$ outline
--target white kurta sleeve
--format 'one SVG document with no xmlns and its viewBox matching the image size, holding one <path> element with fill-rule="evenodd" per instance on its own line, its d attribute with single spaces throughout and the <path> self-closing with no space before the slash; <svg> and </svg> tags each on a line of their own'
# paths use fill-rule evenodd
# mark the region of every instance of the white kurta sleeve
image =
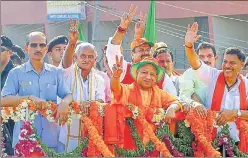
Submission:
<svg viewBox="0 0 248 158">
<path fill-rule="evenodd" d="M 101 76 L 97 74 L 96 76 L 96 80 L 95 84 L 96 82 L 95 96 L 95 100 L 99 100 L 100 99 L 104 101 L 105 103 L 105 91 L 104 93 L 105 87 L 105 82 L 102 76 Z"/>
<path fill-rule="evenodd" d="M 73 62 L 72 65 L 68 68 L 65 69 L 62 65 L 62 62 L 61 62 L 58 67 L 59 68 L 63 70 L 63 75 L 65 80 L 67 81 L 69 77 L 70 79 L 71 75 L 74 75 L 74 71 L 76 71 L 74 69 L 75 67 Z"/>
<path fill-rule="evenodd" d="M 164 77 L 164 81 L 162 87 L 162 89 L 166 91 L 175 97 L 177 97 L 177 91 L 175 85 L 173 83 L 172 79 L 165 73 Z"/>
<path fill-rule="evenodd" d="M 120 49 L 121 45 L 115 45 L 111 43 L 112 39 L 112 37 L 110 37 L 108 41 L 108 43 L 106 51 L 106 55 L 108 62 L 108 64 L 111 70 L 112 70 L 114 64 L 116 64 L 116 54 L 119 58 L 119 60 L 122 55 L 123 57 L 123 55 L 122 54 Z M 124 56 L 123 59 L 123 72 L 120 77 L 120 81 L 122 81 L 124 78 L 126 74 L 127 66 L 127 62 L 124 58 Z"/>
<path fill-rule="evenodd" d="M 196 77 L 200 79 L 205 85 L 209 85 L 210 81 L 212 81 L 216 76 L 217 75 L 220 73 L 218 72 L 219 70 L 215 68 L 213 68 L 207 65 L 203 62 L 201 60 L 201 65 L 198 69 L 194 70 Z"/>
</svg>

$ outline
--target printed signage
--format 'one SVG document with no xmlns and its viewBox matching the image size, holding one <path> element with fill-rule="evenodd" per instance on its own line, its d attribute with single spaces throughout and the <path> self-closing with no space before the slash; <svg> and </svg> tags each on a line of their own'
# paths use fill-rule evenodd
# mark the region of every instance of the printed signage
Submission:
<svg viewBox="0 0 248 158">
<path fill-rule="evenodd" d="M 66 21 L 70 19 L 70 18 L 75 19 L 85 20 L 86 19 L 85 4 L 79 1 L 47 1 L 47 20 L 54 21 Z"/>
</svg>

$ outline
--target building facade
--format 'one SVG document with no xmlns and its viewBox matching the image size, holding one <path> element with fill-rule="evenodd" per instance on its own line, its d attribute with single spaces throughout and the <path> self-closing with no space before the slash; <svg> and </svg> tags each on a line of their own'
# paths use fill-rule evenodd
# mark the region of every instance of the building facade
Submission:
<svg viewBox="0 0 248 158">
<path fill-rule="evenodd" d="M 175 68 L 182 69 L 188 68 L 188 64 L 185 55 L 185 51 L 183 46 L 184 42 L 184 37 L 187 25 L 197 21 L 199 25 L 199 33 L 202 37 L 201 40 L 213 43 L 215 44 L 219 56 L 219 61 L 217 65 L 219 68 L 222 58 L 223 50 L 230 46 L 238 46 L 245 50 L 248 50 L 248 1 L 164 1 L 157 1 L 156 6 L 156 14 L 157 40 L 158 42 L 163 41 L 171 48 L 174 53 L 176 61 Z M 21 46 L 25 45 L 25 39 L 27 34 L 32 31 L 41 31 L 46 33 L 49 40 L 58 35 L 68 35 L 69 24 L 68 21 L 59 21 L 61 20 L 52 21 L 48 19 L 49 8 L 47 6 L 47 1 L 1 1 L 1 19 L 2 33 L 8 36 L 17 44 Z M 149 5 L 149 1 L 102 1 L 95 5 L 95 2 L 91 1 L 86 5 L 81 1 L 76 1 L 81 5 L 85 5 L 85 11 L 86 19 L 80 21 L 83 25 L 83 30 L 88 41 L 91 42 L 97 46 L 99 53 L 102 46 L 106 44 L 109 37 L 113 35 L 120 22 L 120 17 L 124 11 L 128 11 L 129 7 L 131 3 L 138 6 L 140 11 L 147 13 Z M 129 46 L 134 33 L 134 24 L 132 23 L 123 40 L 124 54 L 126 59 L 130 60 L 130 55 Z M 97 35 L 93 36 L 95 17 L 98 13 L 99 17 L 97 30 Z M 99 59 L 100 61 L 101 56 L 100 54 Z"/>
</svg>

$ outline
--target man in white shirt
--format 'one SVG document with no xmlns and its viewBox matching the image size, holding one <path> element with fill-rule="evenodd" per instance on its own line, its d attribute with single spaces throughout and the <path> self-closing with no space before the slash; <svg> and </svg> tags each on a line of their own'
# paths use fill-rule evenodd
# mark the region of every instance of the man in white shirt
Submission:
<svg viewBox="0 0 248 158">
<path fill-rule="evenodd" d="M 133 63 L 137 63 L 141 61 L 143 58 L 148 57 L 152 57 L 152 51 L 153 43 L 152 43 L 148 41 L 144 38 L 142 38 L 144 33 L 146 20 L 146 15 L 141 14 L 140 12 L 140 17 L 139 21 L 135 24 L 135 32 L 134 39 L 131 43 L 131 47 L 130 45 L 131 50 L 130 54 L 132 59 L 132 63 L 128 62 L 124 59 L 122 69 L 123 67 L 123 72 L 120 77 L 120 79 L 121 83 L 126 84 L 130 84 L 134 82 L 134 81 L 130 74 L 130 68 Z M 120 50 L 121 50 L 121 43 L 123 38 L 125 34 L 125 32 L 132 21 L 132 19 L 135 14 L 137 10 L 137 6 L 135 9 L 132 4 L 129 10 L 129 13 L 124 14 L 121 19 L 121 22 L 114 35 L 114 36 L 109 38 L 107 46 L 106 55 L 108 62 L 109 67 L 112 68 L 116 63 L 116 56 L 120 57 L 123 56 Z M 171 95 L 177 96 L 177 93 L 172 80 L 168 75 L 165 75 L 166 79 L 165 77 L 166 82 L 162 82 L 164 83 L 163 89 L 168 91 Z M 161 88 L 162 90 L 162 86 L 158 86 Z"/>
<path fill-rule="evenodd" d="M 229 124 L 229 129 L 231 137 L 236 141 L 243 141 L 239 137 L 239 132 L 234 121 L 237 117 L 248 121 L 247 101 L 248 97 L 248 82 L 246 78 L 240 74 L 240 72 L 244 66 L 245 59 L 245 55 L 243 51 L 238 48 L 232 47 L 225 50 L 224 58 L 222 65 L 222 70 L 218 70 L 207 65 L 200 61 L 198 56 L 194 50 L 193 45 L 200 37 L 197 33 L 198 29 L 198 25 L 195 21 L 190 29 L 189 26 L 185 38 L 185 43 L 186 55 L 192 68 L 195 70 L 196 77 L 202 80 L 207 87 L 206 100 L 206 106 L 211 109 L 215 111 L 219 111 L 219 114 L 216 120 L 217 125 L 222 125 Z"/>
<path fill-rule="evenodd" d="M 67 86 L 72 90 L 73 98 L 76 101 L 80 104 L 81 108 L 85 113 L 87 115 L 89 112 L 90 101 L 96 101 L 104 103 L 105 99 L 105 93 L 104 95 L 105 84 L 104 80 L 99 74 L 93 67 L 95 65 L 97 54 L 96 48 L 92 44 L 85 42 L 77 45 L 74 55 L 74 49 L 78 39 L 79 34 L 77 30 L 78 26 L 78 20 L 74 26 L 73 20 L 70 20 L 70 24 L 69 39 L 65 54 L 59 67 L 65 69 L 64 78 Z M 60 136 L 59 141 L 65 145 L 65 152 L 70 152 L 74 149 L 80 144 L 82 137 L 82 130 L 83 123 L 78 119 L 73 119 L 71 125 L 68 124 L 62 127 L 60 131 Z M 74 58 L 75 62 L 73 65 L 73 59 Z"/>
<path fill-rule="evenodd" d="M 152 43 L 147 41 L 146 39 L 142 38 L 144 33 L 146 20 L 146 16 L 141 13 L 139 21 L 135 24 L 135 32 L 134 39 L 131 45 L 131 52 L 130 54 L 132 59 L 132 63 L 125 61 L 127 60 L 123 60 L 123 73 L 121 74 L 120 81 L 125 84 L 130 84 L 134 82 L 130 74 L 130 68 L 133 62 L 134 63 L 140 62 L 143 58 L 148 56 L 152 56 L 152 53 L 151 48 L 153 45 Z M 128 27 L 131 23 L 134 15 L 135 15 L 137 11 L 137 7 L 135 7 L 131 5 L 128 13 L 123 13 L 125 14 L 121 17 L 121 21 L 114 35 L 114 36 L 109 38 L 107 46 L 106 55 L 108 62 L 109 67 L 112 68 L 116 63 L 116 56 L 120 57 L 123 56 L 121 52 L 121 43 L 124 36 Z"/>
</svg>

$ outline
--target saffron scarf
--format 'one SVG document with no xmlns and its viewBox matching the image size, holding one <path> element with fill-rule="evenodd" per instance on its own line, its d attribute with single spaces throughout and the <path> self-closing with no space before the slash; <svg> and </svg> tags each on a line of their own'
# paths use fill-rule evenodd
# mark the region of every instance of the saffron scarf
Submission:
<svg viewBox="0 0 248 158">
<path fill-rule="evenodd" d="M 224 74 L 222 71 L 219 75 L 216 83 L 214 92 L 212 100 L 211 109 L 211 110 L 216 111 L 220 111 L 221 107 L 222 100 L 224 93 L 225 85 L 225 81 Z M 239 86 L 240 100 L 240 110 L 247 110 L 246 97 L 246 93 L 245 84 L 240 74 L 238 77 L 240 81 L 241 81 Z M 247 151 L 246 142 L 243 138 L 242 140 L 243 134 L 244 133 L 240 132 L 239 137 L 240 137 L 239 148 L 241 151 L 246 153 Z M 217 132 L 216 128 L 214 128 L 213 137 L 213 138 L 215 137 Z"/>
</svg>

